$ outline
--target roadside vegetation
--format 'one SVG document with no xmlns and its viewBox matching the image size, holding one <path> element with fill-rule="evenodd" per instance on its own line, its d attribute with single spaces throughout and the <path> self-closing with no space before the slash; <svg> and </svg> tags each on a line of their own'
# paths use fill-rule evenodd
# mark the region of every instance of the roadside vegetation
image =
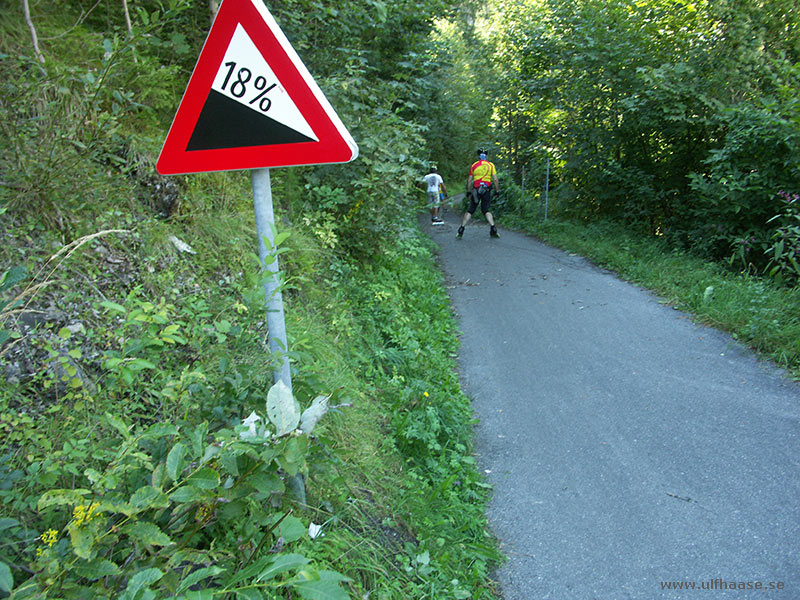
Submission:
<svg viewBox="0 0 800 600">
<path fill-rule="evenodd" d="M 380 598 L 434 597 L 493 598 L 488 573 L 499 557 L 485 527 L 483 508 L 488 495 L 471 455 L 471 412 L 455 373 L 456 331 L 429 243 L 409 225 L 398 245 L 375 259 L 367 268 L 342 257 L 318 262 L 329 250 L 319 239 L 291 229 L 281 258 L 290 277 L 287 302 L 295 398 L 306 415 L 322 398 L 329 408 L 322 421 L 307 432 L 287 433 L 267 415 L 278 389 L 271 385 L 271 361 L 265 344 L 264 301 L 257 261 L 232 239 L 237 231 L 254 232 L 248 213 L 231 212 L 211 223 L 195 222 L 187 231 L 143 218 L 134 231 L 166 229 L 131 252 L 127 244 L 136 234 L 111 233 L 88 240 L 41 280 L 25 280 L 3 316 L 26 318 L 41 297 L 57 297 L 57 308 L 44 308 L 39 327 L 12 329 L 4 360 L 19 367 L 2 384 L 0 491 L 3 538 L 0 554 L 14 597 L 206 597 L 229 594 L 239 597 L 347 598 L 371 593 Z M 168 231 L 190 242 L 195 254 L 181 253 L 163 236 Z M 306 495 L 301 499 L 291 487 L 291 475 L 304 474 Z M 120 264 L 137 284 L 120 296 Z M 82 283 L 87 272 L 95 283 Z"/>
<path fill-rule="evenodd" d="M 154 162 L 211 21 L 208 2 L 176 1 L 29 3 L 29 24 L 19 2 L 0 15 L 0 266 L 0 598 L 248 599 L 279 598 L 329 599 L 496 598 L 490 570 L 501 560 L 483 514 L 489 492 L 472 457 L 472 413 L 456 377 L 457 331 L 430 243 L 416 228 L 414 180 L 431 158 L 421 115 L 441 102 L 427 72 L 442 50 L 430 36 L 434 14 L 455 22 L 459 16 L 441 3 L 286 2 L 273 13 L 361 147 L 361 157 L 352 164 L 272 170 L 279 245 L 271 250 L 283 272 L 293 389 L 273 384 L 263 285 L 248 172 L 221 173 L 165 178 L 155 173 Z"/>
</svg>

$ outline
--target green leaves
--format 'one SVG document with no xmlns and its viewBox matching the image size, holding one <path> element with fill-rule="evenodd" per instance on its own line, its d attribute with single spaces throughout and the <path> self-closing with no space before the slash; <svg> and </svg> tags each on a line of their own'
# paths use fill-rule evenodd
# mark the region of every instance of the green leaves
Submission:
<svg viewBox="0 0 800 600">
<path fill-rule="evenodd" d="M 343 575 L 329 571 L 320 571 L 316 576 L 307 580 L 294 583 L 292 586 L 300 595 L 304 600 L 350 600 L 350 595 L 339 584 L 351 580 Z"/>
<path fill-rule="evenodd" d="M 156 525 L 150 522 L 133 522 L 123 528 L 123 532 L 132 538 L 144 544 L 151 546 L 168 546 L 172 544 L 172 540 Z"/>
<path fill-rule="evenodd" d="M 0 296 L 0 344 L 3 344 L 11 338 L 19 334 L 6 330 L 2 325 L 7 314 L 12 310 L 20 306 L 23 298 L 19 297 L 15 299 L 6 299 Z M 17 266 L 3 271 L 0 275 L 0 294 L 4 293 L 22 281 L 27 277 L 27 269 L 22 266 Z M 0 217 L 4 211 L 0 210 Z"/>
<path fill-rule="evenodd" d="M 27 269 L 23 266 L 17 266 L 6 270 L 0 275 L 0 293 L 4 292 L 8 290 L 25 279 L 27 276 Z"/>
<path fill-rule="evenodd" d="M 781 191 L 778 195 L 782 200 L 780 213 L 771 218 L 767 222 L 772 229 L 768 243 L 764 244 L 764 254 L 767 259 L 765 270 L 780 284 L 791 286 L 800 282 L 800 194 Z M 744 239 L 743 244 L 749 243 Z"/>
<path fill-rule="evenodd" d="M 307 436 L 261 437 L 258 445 L 241 441 L 236 431 L 223 430 L 210 434 L 206 423 L 184 429 L 170 423 L 158 422 L 138 431 L 117 416 L 107 413 L 104 418 L 111 428 L 125 437 L 125 443 L 105 468 L 92 468 L 92 477 L 104 497 L 97 499 L 90 489 L 51 489 L 38 500 L 39 512 L 67 520 L 68 546 L 74 558 L 68 569 L 83 580 L 87 595 L 106 592 L 107 577 L 124 577 L 128 584 L 120 597 L 129 600 L 152 600 L 176 589 L 179 596 L 202 599 L 209 596 L 205 591 L 188 589 L 209 584 L 251 597 L 263 596 L 262 589 L 292 588 L 302 598 L 344 598 L 340 583 L 345 580 L 341 575 L 312 569 L 308 558 L 293 552 L 255 556 L 256 561 L 243 569 L 235 560 L 227 565 L 208 565 L 212 555 L 205 548 L 215 545 L 220 535 L 234 535 L 249 552 L 270 535 L 284 544 L 295 544 L 307 538 L 307 524 L 295 516 L 265 513 L 264 499 L 278 497 L 284 492 L 282 473 L 297 474 L 308 452 Z M 293 433 L 300 419 L 298 404 L 286 386 L 274 386 L 270 399 L 275 421 Z M 164 567 L 174 559 L 179 564 L 189 561 L 201 565 L 181 579 Z M 305 421 L 310 424 L 322 418 L 327 397 L 319 397 L 311 406 Z M 150 470 L 153 485 L 141 485 L 127 495 L 121 481 L 146 479 Z M 0 562 L 0 585 L 13 586 L 13 581 Z M 54 529 L 41 538 L 51 545 L 60 537 Z M 160 461 L 146 454 L 141 448 L 159 448 Z M 41 554 L 59 565 L 60 556 L 46 549 Z M 0 521 L 4 529 L 17 526 L 16 520 Z"/>
<path fill-rule="evenodd" d="M 118 417 L 112 414 L 107 412 L 105 415 L 105 419 L 108 424 L 115 429 L 122 435 L 124 439 L 130 439 L 130 434 L 128 428 L 122 420 Z"/>
<path fill-rule="evenodd" d="M 216 566 L 211 566 L 213 567 L 202 568 L 192 572 L 182 580 L 176 591 L 177 594 L 181 594 L 189 588 L 196 585 L 202 581 L 211 578 L 216 578 L 216 576 L 226 572 L 226 570 Z"/>
<path fill-rule="evenodd" d="M 5 562 L 0 561 L 0 592 L 10 593 L 13 588 L 14 584 L 13 577 L 9 566 Z"/>
<path fill-rule="evenodd" d="M 84 503 L 87 498 L 91 496 L 91 491 L 86 489 L 60 489 L 50 490 L 42 495 L 37 504 L 37 510 L 42 511 L 53 506 L 68 505 L 79 505 Z"/>
<path fill-rule="evenodd" d="M 120 600 L 139 600 L 149 596 L 140 595 L 140 592 L 147 589 L 151 585 L 159 581 L 164 576 L 163 572 L 156 568 L 149 568 L 138 572 L 130 579 L 124 593 L 120 596 Z M 153 598 L 152 594 L 148 597 Z"/>
<path fill-rule="evenodd" d="M 112 312 L 123 314 L 127 314 L 127 309 L 119 303 L 108 301 L 103 301 L 98 304 L 103 307 Z"/>
<path fill-rule="evenodd" d="M 166 473 L 171 481 L 177 481 L 184 467 L 184 460 L 188 450 L 184 444 L 177 442 L 169 452 L 166 459 Z"/>
<path fill-rule="evenodd" d="M 169 504 L 166 494 L 157 488 L 150 486 L 144 486 L 135 491 L 130 500 L 130 504 L 137 510 L 144 510 L 152 508 L 167 508 Z"/>
<path fill-rule="evenodd" d="M 12 310 L 17 308 L 22 305 L 24 292 L 15 298 L 7 299 L 0 296 L 0 345 L 4 345 L 9 339 L 21 337 L 19 332 L 7 330 L 2 326 L 5 321 L 10 315 Z M 0 294 L 2 294 L 26 278 L 27 274 L 26 268 L 17 266 L 0 273 Z M 0 209 L 0 218 L 5 211 L 6 206 Z"/>
<path fill-rule="evenodd" d="M 499 8 L 493 24 L 501 33 L 493 65 L 501 84 L 495 110 L 508 115 L 501 123 L 503 143 L 518 181 L 522 166 L 537 168 L 544 164 L 545 150 L 553 160 L 553 180 L 561 184 L 555 207 L 566 215 L 589 219 L 610 218 L 656 235 L 674 248 L 689 250 L 721 262 L 737 253 L 743 269 L 765 272 L 767 259 L 758 252 L 742 253 L 736 243 L 750 235 L 762 240 L 771 234 L 764 222 L 777 212 L 774 193 L 800 183 L 800 164 L 787 159 L 800 153 L 800 124 L 797 98 L 777 91 L 797 87 L 800 79 L 786 46 L 789 36 L 776 34 L 782 28 L 796 28 L 796 19 L 775 6 L 744 0 L 734 9 L 729 3 L 695 3 L 693 11 L 663 0 L 641 2 L 581 0 L 567 3 L 509 3 Z"/>
<path fill-rule="evenodd" d="M 328 404 L 331 396 L 319 396 L 312 401 L 312 405 L 303 412 L 300 421 L 300 429 L 303 433 L 310 434 L 313 430 L 319 421 L 328 411 Z"/>
<path fill-rule="evenodd" d="M 339 584 L 352 580 L 334 571 L 311 569 L 307 567 L 310 561 L 305 557 L 299 554 L 282 554 L 275 557 L 268 556 L 258 560 L 232 577 L 226 584 L 226 590 L 237 590 L 241 582 L 252 581 L 254 585 L 263 584 L 269 584 L 287 573 L 297 572 L 296 576 L 283 583 L 285 587 L 290 588 L 299 594 L 301 598 L 309 600 L 349 600 L 350 596 Z M 266 590 L 275 586 L 273 584 L 265 587 Z"/>
<path fill-rule="evenodd" d="M 88 560 L 92 560 L 95 556 L 92 550 L 97 537 L 95 527 L 76 525 L 73 521 L 68 528 L 72 550 L 77 557 Z"/>
<path fill-rule="evenodd" d="M 205 466 L 194 473 L 186 480 L 189 485 L 194 486 L 202 490 L 212 490 L 219 486 L 220 480 L 219 473 L 213 469 Z"/>
<path fill-rule="evenodd" d="M 270 561 L 265 568 L 259 569 L 259 573 L 253 580 L 260 582 L 268 581 L 275 578 L 278 575 L 288 571 L 297 569 L 308 564 L 309 560 L 304 556 L 297 554 L 287 554 L 281 555 Z"/>
<path fill-rule="evenodd" d="M 280 380 L 269 390 L 267 398 L 266 407 L 268 417 L 272 423 L 276 428 L 276 436 L 282 436 L 296 429 L 301 417 L 299 404 L 294 398 L 288 387 Z"/>
<path fill-rule="evenodd" d="M 171 500 L 178 503 L 191 503 L 204 500 L 207 496 L 201 489 L 191 485 L 187 485 L 179 488 L 168 496 Z"/>
<path fill-rule="evenodd" d="M 123 304 L 106 300 L 98 304 L 115 317 L 116 328 L 113 332 L 114 338 L 122 342 L 118 348 L 105 351 L 103 365 L 110 373 L 111 380 L 118 378 L 128 386 L 133 385 L 134 381 L 143 377 L 141 372 L 156 371 L 158 361 L 163 360 L 165 348 L 187 343 L 187 338 L 183 335 L 181 324 L 172 321 L 172 313 L 175 307 L 163 301 L 157 304 L 138 298 L 139 290 L 134 289 Z"/>
<path fill-rule="evenodd" d="M 107 577 L 118 576 L 121 572 L 120 567 L 107 559 L 98 558 L 82 563 L 76 564 L 74 568 L 76 573 L 81 577 L 91 580 L 98 580 Z"/>
</svg>

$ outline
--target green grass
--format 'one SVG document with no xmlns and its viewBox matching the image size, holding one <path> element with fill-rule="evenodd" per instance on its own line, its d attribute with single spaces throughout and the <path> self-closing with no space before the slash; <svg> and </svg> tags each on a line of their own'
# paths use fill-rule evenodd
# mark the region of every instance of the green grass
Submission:
<svg viewBox="0 0 800 600">
<path fill-rule="evenodd" d="M 768 280 L 754 277 L 746 273 L 735 273 L 721 265 L 681 252 L 671 251 L 657 239 L 634 234 L 621 226 L 610 223 L 578 223 L 550 219 L 546 223 L 510 216 L 504 219 L 504 224 L 520 228 L 550 244 L 586 257 L 598 265 L 618 273 L 621 277 L 651 290 L 678 308 L 694 315 L 698 321 L 726 331 L 736 338 L 791 372 L 795 378 L 800 377 L 800 289 L 781 287 Z"/>
</svg>

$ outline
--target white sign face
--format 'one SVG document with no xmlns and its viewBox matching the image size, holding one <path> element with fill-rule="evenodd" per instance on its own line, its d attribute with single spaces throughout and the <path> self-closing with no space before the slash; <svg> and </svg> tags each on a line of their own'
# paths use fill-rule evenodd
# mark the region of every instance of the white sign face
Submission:
<svg viewBox="0 0 800 600">
<path fill-rule="evenodd" d="M 241 24 L 238 24 L 213 83 L 212 89 L 239 103 L 288 127 L 315 141 L 319 140 L 274 73 Z"/>
</svg>

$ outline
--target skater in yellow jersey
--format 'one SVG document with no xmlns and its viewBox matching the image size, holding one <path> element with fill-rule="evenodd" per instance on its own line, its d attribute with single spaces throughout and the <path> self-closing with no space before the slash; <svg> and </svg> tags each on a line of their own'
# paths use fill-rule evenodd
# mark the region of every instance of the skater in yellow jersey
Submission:
<svg viewBox="0 0 800 600">
<path fill-rule="evenodd" d="M 500 192 L 495 165 L 487 160 L 487 151 L 481 147 L 478 151 L 479 160 L 471 165 L 467 184 L 467 188 L 471 195 L 468 209 L 464 214 L 457 235 L 458 240 L 462 238 L 466 225 L 474 213 L 480 203 L 481 210 L 490 226 L 490 237 L 499 237 L 496 229 L 493 216 L 490 210 L 492 196 Z"/>
</svg>

